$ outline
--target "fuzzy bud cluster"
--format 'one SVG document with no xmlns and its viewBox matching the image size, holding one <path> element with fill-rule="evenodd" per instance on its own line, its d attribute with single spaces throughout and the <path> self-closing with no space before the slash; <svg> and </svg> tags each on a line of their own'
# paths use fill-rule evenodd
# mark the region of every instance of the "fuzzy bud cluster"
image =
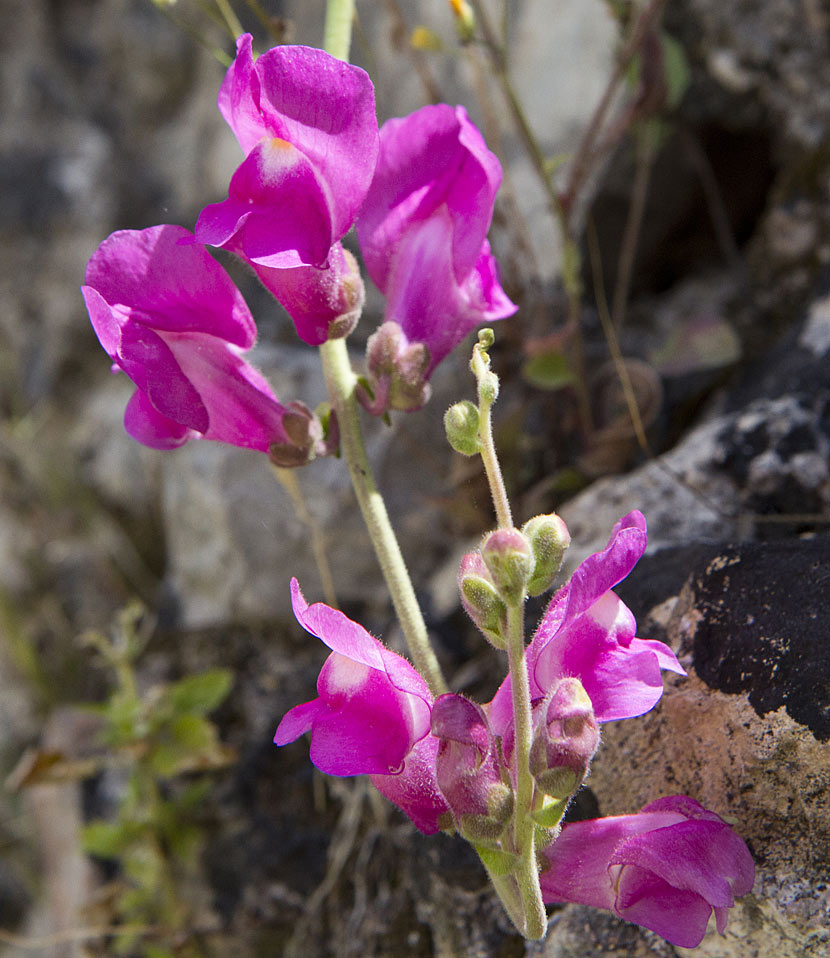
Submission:
<svg viewBox="0 0 830 958">
<path fill-rule="evenodd" d="M 514 528 L 496 530 L 485 537 L 479 550 L 465 555 L 459 567 L 458 584 L 463 606 L 475 624 L 495 647 L 504 649 L 507 606 L 522 602 L 529 595 L 539 595 L 551 586 L 558 572 L 571 537 L 559 515 L 538 515 L 526 523 L 521 531 Z"/>
</svg>

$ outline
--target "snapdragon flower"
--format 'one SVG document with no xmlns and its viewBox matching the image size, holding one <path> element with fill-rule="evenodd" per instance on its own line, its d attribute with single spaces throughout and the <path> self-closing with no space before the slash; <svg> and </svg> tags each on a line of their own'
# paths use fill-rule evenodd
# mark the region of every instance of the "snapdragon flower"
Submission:
<svg viewBox="0 0 830 958">
<path fill-rule="evenodd" d="M 243 298 L 221 266 L 181 226 L 161 225 L 138 231 L 117 231 L 102 243 L 89 261 L 82 291 L 94 330 L 116 368 L 123 370 L 137 387 L 125 410 L 125 429 L 134 439 L 156 449 L 171 449 L 195 438 L 211 439 L 265 452 L 276 446 L 293 446 L 285 425 L 308 414 L 304 407 L 281 405 L 263 376 L 242 357 L 256 340 L 256 327 Z"/>
<path fill-rule="evenodd" d="M 462 108 L 440 104 L 425 107 L 404 118 L 388 120 L 381 129 L 377 168 L 357 223 L 358 238 L 369 275 L 387 298 L 385 320 L 368 349 L 369 380 L 375 395 L 375 412 L 389 408 L 416 409 L 428 399 L 427 381 L 438 363 L 476 326 L 510 316 L 517 310 L 502 289 L 486 237 L 502 175 L 498 159 L 488 150 L 481 135 Z"/>
<path fill-rule="evenodd" d="M 439 741 L 429 735 L 433 698 L 424 679 L 404 658 L 389 650 L 352 619 L 320 602 L 308 606 L 295 578 L 291 584 L 293 609 L 298 622 L 332 650 L 317 679 L 318 698 L 292 708 L 282 719 L 273 738 L 276 745 L 286 745 L 311 730 L 310 759 L 321 771 L 338 776 L 369 774 L 374 785 L 405 812 L 424 833 L 433 833 L 439 829 L 439 818 L 449 810 L 435 779 L 435 759 Z"/>
<path fill-rule="evenodd" d="M 661 641 L 635 637 L 636 623 L 631 612 L 611 589 L 629 574 L 645 550 L 647 542 L 645 517 L 636 510 L 618 520 L 605 550 L 585 558 L 567 582 L 553 597 L 527 650 L 527 658 L 532 698 L 542 698 L 557 680 L 567 677 L 578 678 L 591 700 L 596 719 L 599 723 L 637 716 L 649 711 L 663 694 L 662 668 L 684 676 L 685 672 L 670 648 Z M 490 718 L 498 735 L 502 733 L 512 719 L 512 698 L 509 681 L 505 680 L 490 705 Z"/>
<path fill-rule="evenodd" d="M 723 934 L 734 899 L 750 892 L 754 881 L 754 861 L 745 843 L 720 817 L 689 797 L 678 795 L 662 798 L 645 806 L 639 813 L 565 824 L 558 838 L 543 851 L 545 863 L 540 882 L 545 902 L 573 902 L 610 910 L 620 917 L 656 932 L 670 942 L 685 948 L 695 948 L 704 936 L 709 919 L 714 910 L 717 930 Z"/>
<path fill-rule="evenodd" d="M 218 97 L 219 108 L 246 155 L 230 181 L 228 199 L 203 208 L 194 231 L 200 242 L 230 250 L 244 258 L 291 315 L 301 338 L 313 345 L 347 334 L 358 319 L 363 299 L 362 281 L 355 261 L 339 242 L 351 227 L 369 187 L 377 158 L 378 138 L 373 86 L 366 72 L 316 49 L 302 46 L 276 46 L 254 60 L 251 35 L 245 34 L 237 40 L 237 56 L 228 70 Z"/>
</svg>

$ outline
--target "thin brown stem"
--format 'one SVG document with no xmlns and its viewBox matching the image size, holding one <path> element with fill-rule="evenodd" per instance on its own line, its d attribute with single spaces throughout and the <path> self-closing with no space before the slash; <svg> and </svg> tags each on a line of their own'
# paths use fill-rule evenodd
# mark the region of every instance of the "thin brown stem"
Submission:
<svg viewBox="0 0 830 958">
<path fill-rule="evenodd" d="M 565 189 L 562 194 L 561 203 L 569 220 L 573 213 L 580 190 L 595 165 L 597 160 L 607 150 L 597 151 L 595 145 L 630 63 L 639 50 L 646 34 L 661 13 L 665 0 L 651 0 L 637 19 L 621 51 L 614 69 L 604 91 L 579 144 L 570 167 L 570 175 Z"/>
<path fill-rule="evenodd" d="M 652 131 L 648 126 L 643 131 L 637 142 L 637 158 L 634 179 L 627 217 L 621 241 L 611 312 L 612 325 L 617 332 L 621 329 L 625 316 L 634 262 L 637 251 L 655 153 Z"/>
</svg>

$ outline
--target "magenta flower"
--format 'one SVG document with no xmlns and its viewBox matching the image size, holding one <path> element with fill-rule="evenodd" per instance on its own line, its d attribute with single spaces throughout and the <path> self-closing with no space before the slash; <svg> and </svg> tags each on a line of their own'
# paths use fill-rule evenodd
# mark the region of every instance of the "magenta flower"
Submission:
<svg viewBox="0 0 830 958">
<path fill-rule="evenodd" d="M 604 722 L 641 715 L 654 707 L 663 692 L 661 668 L 685 674 L 674 653 L 661 641 L 635 638 L 636 624 L 633 615 L 611 589 L 628 575 L 645 550 L 647 539 L 645 518 L 634 510 L 616 524 L 606 549 L 585 559 L 552 600 L 527 651 L 532 697 L 542 697 L 560 678 L 573 677 L 579 679 L 591 700 L 597 722 Z M 511 716 L 512 704 L 509 682 L 505 681 L 490 704 L 490 719 L 497 734 L 501 734 Z"/>
<path fill-rule="evenodd" d="M 328 324 L 342 316 L 344 302 L 354 308 L 349 292 L 334 295 L 332 276 L 326 276 L 332 250 L 352 225 L 371 182 L 377 156 L 378 137 L 372 81 L 364 71 L 311 47 L 293 46 L 274 47 L 254 61 L 250 34 L 237 40 L 237 55 L 219 91 L 218 106 L 247 156 L 231 178 L 228 199 L 203 209 L 195 230 L 199 242 L 228 249 L 248 260 L 265 284 L 293 316 L 301 339 L 316 345 L 328 338 Z M 342 249 L 335 254 L 336 280 L 342 273 Z M 297 277 L 281 272 L 309 266 Z M 320 282 L 328 289 L 322 294 L 313 289 Z M 309 300 L 314 304 L 310 316 L 304 312 Z"/>
<path fill-rule="evenodd" d="M 82 291 L 94 330 L 115 365 L 126 373 L 137 387 L 125 411 L 125 428 L 133 438 L 156 449 L 174 448 L 193 438 L 211 439 L 266 452 L 274 444 L 291 444 L 283 422 L 295 411 L 280 404 L 264 377 L 241 357 L 254 344 L 257 328 L 241 295 L 223 269 L 204 248 L 193 243 L 191 234 L 179 226 L 163 225 L 139 231 L 117 231 L 101 244 L 89 261 Z"/>
<path fill-rule="evenodd" d="M 291 582 L 293 610 L 300 624 L 332 649 L 318 677 L 316 699 L 293 708 L 282 718 L 274 738 L 275 745 L 288 745 L 310 729 L 312 736 L 310 759 L 321 771 L 338 776 L 369 774 L 374 785 L 405 812 L 424 833 L 438 831 L 438 817 L 448 810 L 435 781 L 435 755 L 438 743 L 429 736 L 432 696 L 425 681 L 405 659 L 386 648 L 357 623 L 322 603 L 307 605 L 295 578 Z"/>
<path fill-rule="evenodd" d="M 754 861 L 745 843 L 720 817 L 684 795 L 660 798 L 636 814 L 565 824 L 559 837 L 542 853 L 549 867 L 539 877 L 545 902 L 572 902 L 610 910 L 620 917 L 650 929 L 679 947 L 694 948 L 702 941 L 713 909 L 718 931 L 723 934 L 734 899 L 750 892 L 754 881 Z"/>
<path fill-rule="evenodd" d="M 431 732 L 439 741 L 436 763 L 437 780 L 441 792 L 451 808 L 462 834 L 474 841 L 484 839 L 495 840 L 499 838 L 513 810 L 514 797 L 512 788 L 504 782 L 498 746 L 490 731 L 486 716 L 481 706 L 458 694 L 443 694 L 435 701 L 432 712 Z"/>
<path fill-rule="evenodd" d="M 510 316 L 517 309 L 502 290 L 486 236 L 492 218 L 495 195 L 501 181 L 501 166 L 463 109 L 442 104 L 422 108 L 406 118 L 389 120 L 381 129 L 378 166 L 356 226 L 368 273 L 387 298 L 386 321 L 398 324 L 409 344 L 422 343 L 429 351 L 423 374 L 425 382 L 436 366 L 466 334 L 478 325 Z"/>
</svg>

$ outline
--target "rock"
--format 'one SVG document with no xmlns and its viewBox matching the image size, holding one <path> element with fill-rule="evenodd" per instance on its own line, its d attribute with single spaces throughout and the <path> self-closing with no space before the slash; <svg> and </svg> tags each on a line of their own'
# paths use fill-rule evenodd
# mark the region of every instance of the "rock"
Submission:
<svg viewBox="0 0 830 958">
<path fill-rule="evenodd" d="M 830 804 L 830 660 L 823 634 L 827 606 L 823 584 L 830 571 L 827 535 L 812 539 L 745 545 L 739 548 L 675 549 L 643 561 L 619 590 L 636 611 L 652 604 L 660 592 L 651 581 L 655 568 L 663 573 L 662 599 L 648 616 L 639 615 L 638 635 L 664 637 L 677 652 L 689 675 L 666 679 L 666 692 L 655 710 L 640 718 L 606 724 L 589 782 L 604 815 L 629 813 L 665 794 L 688 794 L 730 821 L 752 850 L 757 866 L 755 889 L 732 910 L 725 939 L 710 932 L 698 953 L 719 958 L 759 958 L 772 954 L 793 958 L 820 958 L 830 943 Z M 572 918 L 563 932 L 552 926 L 546 955 L 559 955 L 557 940 L 577 918 Z M 629 954 L 621 949 L 607 954 Z"/>
</svg>

